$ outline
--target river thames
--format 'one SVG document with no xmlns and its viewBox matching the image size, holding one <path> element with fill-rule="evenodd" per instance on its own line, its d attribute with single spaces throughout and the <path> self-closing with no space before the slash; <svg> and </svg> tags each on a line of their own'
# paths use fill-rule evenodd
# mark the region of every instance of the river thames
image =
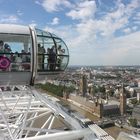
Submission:
<svg viewBox="0 0 140 140">
<path fill-rule="evenodd" d="M 91 113 L 73 104 L 72 103 L 59 98 L 61 100 L 60 103 L 67 108 L 71 110 L 73 110 L 84 116 L 86 118 L 88 118 L 93 121 L 96 122 L 100 120 L 101 119 L 97 117 Z M 116 126 L 111 126 L 109 127 L 103 128 L 106 132 L 114 138 L 117 139 L 118 136 L 120 132 L 125 132 L 130 134 L 132 132 L 128 130 L 123 128 L 120 128 Z"/>
<path fill-rule="evenodd" d="M 76 111 L 78 113 L 86 118 L 88 118 L 94 122 L 96 122 L 100 120 L 101 119 L 91 113 L 85 110 L 84 109 L 77 106 L 66 100 L 64 100 L 64 99 L 54 95 L 54 94 L 49 93 L 49 95 L 53 96 L 54 97 L 55 97 L 60 100 L 59 103 L 66 108 L 70 110 Z M 105 131 L 114 138 L 117 139 L 118 136 L 120 132 L 125 132 L 130 134 L 132 132 L 128 130 L 123 128 L 120 128 L 116 126 L 112 126 L 110 127 L 104 128 Z M 42 90 L 41 91 L 42 93 Z"/>
</svg>

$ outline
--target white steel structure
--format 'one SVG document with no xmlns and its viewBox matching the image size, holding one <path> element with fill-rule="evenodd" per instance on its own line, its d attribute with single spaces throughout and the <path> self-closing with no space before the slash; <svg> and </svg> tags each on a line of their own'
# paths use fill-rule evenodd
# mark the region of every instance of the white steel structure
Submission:
<svg viewBox="0 0 140 140">
<path fill-rule="evenodd" d="M 96 125 L 94 124 L 87 126 L 89 127 L 83 128 L 83 126 L 77 120 L 70 115 L 66 113 L 61 105 L 51 97 L 44 93 L 44 94 L 34 89 L 32 89 L 27 86 L 6 86 L 0 88 L 0 119 L 1 117 L 0 124 L 0 140 L 35 140 L 73 140 L 77 139 L 92 140 L 115 140 L 110 136 L 103 130 Z"/>
<path fill-rule="evenodd" d="M 18 139 L 35 140 L 44 140 L 49 139 L 53 140 L 53 139 L 57 140 L 61 139 L 77 139 L 81 138 L 88 139 L 95 139 L 96 137 L 92 131 L 90 129 L 86 128 L 83 129 L 77 120 L 76 120 L 63 111 L 62 107 L 56 102 L 49 97 L 40 93 L 33 89 L 33 90 L 25 86 L 7 86 L 9 87 L 4 87 L 0 88 L 0 119 L 1 117 L 0 124 L 0 139 L 3 140 L 14 140 Z M 65 131 L 66 127 L 69 131 Z"/>
</svg>

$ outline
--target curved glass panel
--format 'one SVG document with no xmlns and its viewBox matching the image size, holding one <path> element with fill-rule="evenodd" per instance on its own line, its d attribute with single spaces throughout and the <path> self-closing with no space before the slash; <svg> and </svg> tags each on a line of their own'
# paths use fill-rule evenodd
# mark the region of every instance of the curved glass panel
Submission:
<svg viewBox="0 0 140 140">
<path fill-rule="evenodd" d="M 55 37 L 54 41 L 55 39 L 57 54 L 57 65 L 56 69 L 61 70 L 65 70 L 65 69 L 67 66 L 69 60 L 69 56 L 67 47 L 65 43 L 60 39 L 57 38 L 57 40 Z"/>
<path fill-rule="evenodd" d="M 45 32 L 39 29 L 35 29 L 38 36 L 41 36 L 39 35 L 43 36 L 47 36 L 51 37 L 51 34 L 49 32 Z"/>
<path fill-rule="evenodd" d="M 37 70 L 40 71 L 54 70 L 54 68 L 52 68 L 52 65 L 55 65 L 55 53 L 56 55 L 55 51 L 54 42 L 52 38 L 48 37 L 41 36 L 37 36 L 38 50 L 38 65 Z M 52 54 L 54 56 L 51 56 L 51 61 L 50 63 L 50 58 L 49 53 L 51 49 L 54 51 L 54 55 Z"/>
<path fill-rule="evenodd" d="M 59 71 L 64 71 L 68 64 L 69 58 L 68 48 L 67 47 L 63 41 L 59 38 L 53 34 L 52 34 L 48 32 L 42 31 L 38 29 L 36 29 L 37 38 L 38 50 L 38 68 L 37 68 L 39 72 L 52 71 L 52 72 Z"/>
<path fill-rule="evenodd" d="M 32 47 L 31 46 L 31 39 L 29 35 L 25 35 L 11 34 L 0 34 L 0 71 L 30 71 L 31 67 L 31 54 L 30 52 Z"/>
<path fill-rule="evenodd" d="M 58 55 L 60 51 L 61 53 L 61 54 L 65 55 L 69 55 L 67 46 L 66 45 L 62 39 L 54 38 L 57 48 L 58 53 Z"/>
</svg>

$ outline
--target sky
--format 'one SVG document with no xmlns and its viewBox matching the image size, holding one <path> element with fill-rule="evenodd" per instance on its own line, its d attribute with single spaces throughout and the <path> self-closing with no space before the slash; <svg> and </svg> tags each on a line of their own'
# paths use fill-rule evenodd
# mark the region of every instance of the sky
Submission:
<svg viewBox="0 0 140 140">
<path fill-rule="evenodd" d="M 70 56 L 70 60 L 69 65 L 140 65 L 140 0 L 0 0 L 0 6 L 1 4 L 0 13 L 0 23 L 6 23 L 26 25 L 31 25 L 41 29 L 55 34 L 63 39 L 67 45 L 69 49 Z"/>
</svg>

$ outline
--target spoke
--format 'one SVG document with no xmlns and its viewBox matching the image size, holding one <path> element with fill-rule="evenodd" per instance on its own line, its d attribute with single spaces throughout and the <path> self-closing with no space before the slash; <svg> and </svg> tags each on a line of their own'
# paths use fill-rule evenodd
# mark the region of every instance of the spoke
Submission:
<svg viewBox="0 0 140 140">
<path fill-rule="evenodd" d="M 55 118 L 54 114 L 53 117 L 49 125 L 48 129 L 50 130 L 53 124 Z M 48 133 L 49 132 L 45 133 L 48 134 Z"/>
<path fill-rule="evenodd" d="M 6 125 L 10 136 L 12 140 L 14 140 L 14 138 L 11 131 L 8 123 L 6 117 L 5 117 L 3 112 L 0 106 L 0 111 L 2 118 L 4 121 Z"/>
<path fill-rule="evenodd" d="M 32 121 L 31 119 L 30 129 L 32 127 L 34 123 L 34 119 Z M 30 131 L 30 130 L 31 129 L 27 130 L 25 137 L 25 139 L 28 135 Z M 38 112 L 37 112 L 33 114 L 34 118 L 38 115 Z"/>
<path fill-rule="evenodd" d="M 37 116 L 35 116 L 32 118 L 26 120 L 26 122 L 30 121 L 41 118 L 42 117 L 46 115 L 51 113 L 51 111 L 47 111 L 49 112 L 45 112 Z"/>
<path fill-rule="evenodd" d="M 11 111 L 11 113 L 12 115 L 15 108 L 17 105 L 17 104 L 19 101 L 23 93 L 22 91 L 22 93 L 17 100 Z"/>
<path fill-rule="evenodd" d="M 41 128 L 42 129 L 48 124 L 52 117 L 52 114 L 48 119 L 47 121 L 46 119 L 46 121 Z M 39 135 L 40 134 L 40 130 L 39 132 L 37 132 L 35 136 Z"/>
<path fill-rule="evenodd" d="M 29 104 L 28 104 L 27 108 L 27 112 L 25 114 L 24 119 L 22 124 L 23 124 L 21 128 L 22 128 L 20 134 L 19 138 L 20 137 L 21 138 L 23 134 L 24 127 L 26 126 L 26 121 L 27 117 L 31 104 L 32 96 L 30 96 Z"/>
<path fill-rule="evenodd" d="M 1 100 L 4 105 L 4 106 L 7 110 L 9 113 L 9 109 L 4 99 L 3 98 L 3 93 L 1 89 L 0 88 L 0 92 L 1 96 L 0 95 L 1 99 Z"/>
</svg>

